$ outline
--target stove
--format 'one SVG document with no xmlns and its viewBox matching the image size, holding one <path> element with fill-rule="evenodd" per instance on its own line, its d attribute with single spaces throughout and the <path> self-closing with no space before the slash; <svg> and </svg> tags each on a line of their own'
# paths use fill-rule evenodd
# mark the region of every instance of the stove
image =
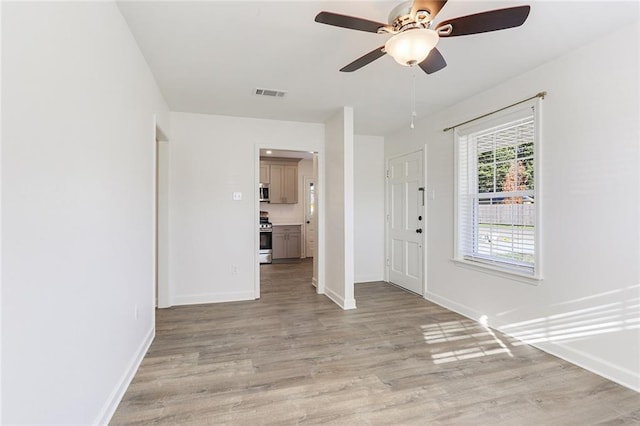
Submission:
<svg viewBox="0 0 640 426">
<path fill-rule="evenodd" d="M 261 216 L 258 227 L 260 235 L 260 241 L 259 258 L 260 264 L 268 264 L 272 263 L 272 234 L 273 228 L 272 224 L 268 221 L 268 217 Z"/>
<path fill-rule="evenodd" d="M 259 228 L 260 232 L 272 232 L 272 223 L 268 222 L 262 222 L 260 223 L 259 224 Z"/>
</svg>

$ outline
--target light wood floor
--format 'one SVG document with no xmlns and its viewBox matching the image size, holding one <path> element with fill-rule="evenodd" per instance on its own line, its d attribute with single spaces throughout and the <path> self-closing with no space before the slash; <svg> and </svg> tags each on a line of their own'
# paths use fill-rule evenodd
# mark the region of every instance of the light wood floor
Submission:
<svg viewBox="0 0 640 426">
<path fill-rule="evenodd" d="M 317 294 L 310 284 L 311 262 L 301 264 L 262 265 L 262 298 L 258 301 L 176 307 L 157 311 L 157 336 L 113 418 L 112 424 L 204 424 L 255 425 L 330 424 L 353 425 L 495 425 L 535 425 L 640 424 L 640 395 L 575 366 L 481 326 L 461 316 L 384 283 L 356 284 L 357 311 L 343 311 L 325 297 Z"/>
</svg>

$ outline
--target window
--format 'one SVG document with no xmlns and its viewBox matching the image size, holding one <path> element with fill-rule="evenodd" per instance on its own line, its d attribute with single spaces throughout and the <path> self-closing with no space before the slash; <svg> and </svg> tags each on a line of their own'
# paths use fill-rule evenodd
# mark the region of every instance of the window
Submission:
<svg viewBox="0 0 640 426">
<path fill-rule="evenodd" d="M 533 101 L 494 115 L 490 118 L 456 130 L 457 160 L 457 198 L 456 215 L 457 223 L 456 260 L 500 271 L 540 278 L 539 251 L 539 189 L 538 162 L 539 142 L 538 119 L 539 101 Z"/>
</svg>

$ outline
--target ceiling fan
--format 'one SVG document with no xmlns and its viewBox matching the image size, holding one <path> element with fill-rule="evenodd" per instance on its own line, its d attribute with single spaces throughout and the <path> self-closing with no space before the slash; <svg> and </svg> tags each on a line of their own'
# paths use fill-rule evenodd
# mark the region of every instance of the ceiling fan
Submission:
<svg viewBox="0 0 640 426">
<path fill-rule="evenodd" d="M 344 28 L 381 34 L 394 34 L 384 45 L 373 50 L 340 69 L 343 72 L 352 72 L 389 53 L 400 64 L 406 66 L 418 65 L 425 73 L 431 74 L 442 69 L 447 65 L 442 55 L 435 46 L 441 37 L 449 37 L 469 35 L 517 27 L 523 24 L 529 15 L 530 6 L 519 6 L 488 11 L 442 21 L 432 29 L 433 20 L 448 0 L 415 0 L 401 3 L 391 11 L 387 24 L 325 11 L 319 13 L 315 18 L 316 22 Z"/>
</svg>

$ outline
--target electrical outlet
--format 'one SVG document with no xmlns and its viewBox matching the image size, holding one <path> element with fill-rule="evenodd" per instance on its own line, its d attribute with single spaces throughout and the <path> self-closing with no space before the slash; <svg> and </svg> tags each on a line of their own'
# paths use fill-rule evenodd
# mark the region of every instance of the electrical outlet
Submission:
<svg viewBox="0 0 640 426">
<path fill-rule="evenodd" d="M 238 266 L 236 265 L 232 265 L 232 273 L 233 275 L 237 275 L 238 273 Z"/>
<path fill-rule="evenodd" d="M 138 306 L 136 303 L 134 306 L 134 319 L 137 320 L 139 319 L 139 313 Z"/>
</svg>

